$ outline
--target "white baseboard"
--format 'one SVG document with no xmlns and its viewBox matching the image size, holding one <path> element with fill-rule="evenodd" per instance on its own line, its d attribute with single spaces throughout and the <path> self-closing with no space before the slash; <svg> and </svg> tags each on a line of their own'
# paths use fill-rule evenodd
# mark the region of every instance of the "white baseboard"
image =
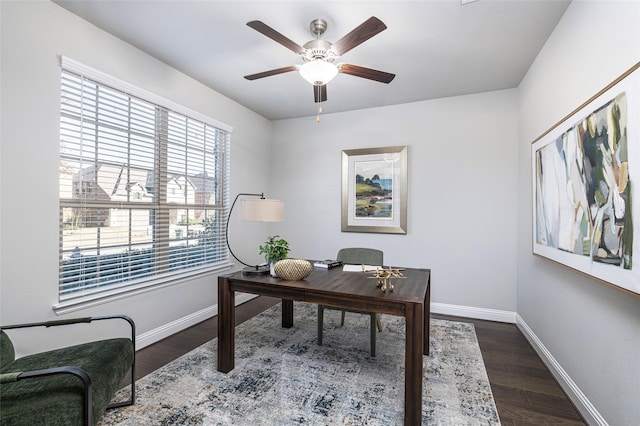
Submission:
<svg viewBox="0 0 640 426">
<path fill-rule="evenodd" d="M 486 320 L 509 323 L 516 323 L 516 312 L 497 310 L 465 306 L 436 303 L 431 302 L 431 313 L 456 316 L 469 318 Z"/>
<path fill-rule="evenodd" d="M 210 318 L 217 315 L 218 311 L 218 304 L 208 307 L 149 331 L 136 336 L 136 349 L 138 350 L 157 342 L 176 333 Z M 257 295 L 242 293 L 236 293 L 236 306 L 252 299 Z"/>
<path fill-rule="evenodd" d="M 516 325 L 522 332 L 546 365 L 588 424 L 595 424 L 604 426 L 609 425 L 589 400 L 558 362 L 522 318 L 517 314 L 516 321 Z"/>
<path fill-rule="evenodd" d="M 205 320 L 217 315 L 218 311 L 218 306 L 214 305 L 188 315 L 141 334 L 136 337 L 136 345 L 137 349 L 141 349 Z M 431 312 L 441 314 L 511 323 L 515 323 L 515 313 L 511 312 L 463 306 L 437 303 L 431 303 Z M 255 295 L 243 293 L 237 293 L 236 298 L 236 305 L 242 304 L 256 297 Z"/>
<path fill-rule="evenodd" d="M 136 337 L 136 345 L 137 349 L 141 349 L 205 320 L 217 315 L 218 311 L 218 306 L 214 305 L 188 315 L 141 334 Z M 437 303 L 431 303 L 431 312 L 441 314 L 511 323 L 515 323 L 515 313 L 507 311 L 503 311 L 463 306 Z M 238 293 L 236 297 L 236 305 L 242 304 L 256 297 L 255 295 L 243 293 Z"/>
</svg>

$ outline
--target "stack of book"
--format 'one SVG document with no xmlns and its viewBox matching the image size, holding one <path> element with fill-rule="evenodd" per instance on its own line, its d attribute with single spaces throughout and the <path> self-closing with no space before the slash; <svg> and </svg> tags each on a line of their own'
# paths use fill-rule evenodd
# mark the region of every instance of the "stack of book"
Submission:
<svg viewBox="0 0 640 426">
<path fill-rule="evenodd" d="M 315 267 L 330 269 L 335 267 L 340 266 L 343 264 L 341 261 L 328 259 L 327 260 L 315 261 L 314 264 Z"/>
</svg>

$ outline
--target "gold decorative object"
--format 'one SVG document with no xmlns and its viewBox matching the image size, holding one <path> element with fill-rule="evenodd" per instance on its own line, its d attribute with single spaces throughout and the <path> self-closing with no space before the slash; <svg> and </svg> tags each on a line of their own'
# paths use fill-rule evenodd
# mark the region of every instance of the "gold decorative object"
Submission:
<svg viewBox="0 0 640 426">
<path fill-rule="evenodd" d="M 394 286 L 390 279 L 394 278 L 401 279 L 405 278 L 401 271 L 404 269 L 392 268 L 390 267 L 386 269 L 382 268 L 377 269 L 374 273 L 374 276 L 368 278 L 376 278 L 377 287 L 379 287 L 383 292 L 392 291 L 394 290 Z"/>
<path fill-rule="evenodd" d="M 284 259 L 275 263 L 274 270 L 276 276 L 284 280 L 289 280 L 294 281 L 303 279 L 309 275 L 312 271 L 312 267 L 311 263 L 303 259 Z"/>
</svg>

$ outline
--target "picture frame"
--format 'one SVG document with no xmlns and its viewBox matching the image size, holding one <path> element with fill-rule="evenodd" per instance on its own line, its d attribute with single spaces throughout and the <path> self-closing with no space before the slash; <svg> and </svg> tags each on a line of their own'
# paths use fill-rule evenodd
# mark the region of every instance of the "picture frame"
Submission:
<svg viewBox="0 0 640 426">
<path fill-rule="evenodd" d="M 342 232 L 388 233 L 393 234 L 407 234 L 407 146 L 400 146 L 346 150 L 342 150 Z"/>
<path fill-rule="evenodd" d="M 532 142 L 531 148 L 532 180 L 533 254 L 570 268 L 630 294 L 640 297 L 640 254 L 636 253 L 640 248 L 640 155 L 640 61 Z"/>
</svg>

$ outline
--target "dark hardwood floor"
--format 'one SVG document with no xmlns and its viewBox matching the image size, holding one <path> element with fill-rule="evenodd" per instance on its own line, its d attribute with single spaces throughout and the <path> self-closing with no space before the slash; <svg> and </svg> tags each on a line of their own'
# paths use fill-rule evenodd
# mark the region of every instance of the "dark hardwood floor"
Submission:
<svg viewBox="0 0 640 426">
<path fill-rule="evenodd" d="M 502 425 L 582 425 L 586 424 L 551 373 L 521 332 L 514 324 L 503 323 L 440 315 L 432 315 L 432 317 L 473 323 Z"/>
<path fill-rule="evenodd" d="M 495 322 L 437 315 L 431 317 L 472 323 L 473 322 L 502 425 L 582 425 L 586 424 L 551 374 L 525 338 L 515 325 Z M 217 318 L 214 317 L 142 349 L 137 352 L 136 367 L 136 377 L 140 378 L 217 336 Z M 262 296 L 245 303 L 236 309 L 236 324 L 239 324 L 279 302 L 279 300 Z"/>
</svg>

